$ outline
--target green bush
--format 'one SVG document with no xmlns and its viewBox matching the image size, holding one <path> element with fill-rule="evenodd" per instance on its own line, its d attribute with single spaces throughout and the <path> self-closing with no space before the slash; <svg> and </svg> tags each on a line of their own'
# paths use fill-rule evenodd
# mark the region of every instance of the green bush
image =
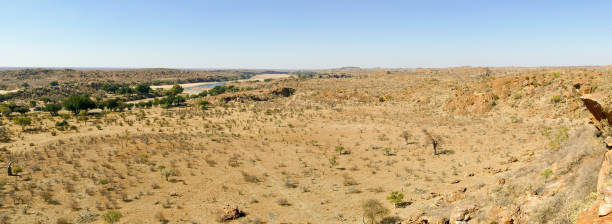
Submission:
<svg viewBox="0 0 612 224">
<path fill-rule="evenodd" d="M 52 116 L 56 116 L 58 115 L 58 111 L 62 109 L 62 105 L 58 104 L 54 104 L 50 103 L 45 106 L 43 110 L 50 113 Z"/>
<path fill-rule="evenodd" d="M 22 130 L 24 130 L 26 126 L 31 124 L 31 118 L 27 117 L 17 117 L 15 118 L 14 119 L 14 123 L 18 125 L 22 126 Z"/>
<path fill-rule="evenodd" d="M 397 191 L 393 191 L 386 199 L 390 201 L 396 208 L 399 203 L 403 202 L 404 195 L 403 194 L 403 193 Z"/>
</svg>

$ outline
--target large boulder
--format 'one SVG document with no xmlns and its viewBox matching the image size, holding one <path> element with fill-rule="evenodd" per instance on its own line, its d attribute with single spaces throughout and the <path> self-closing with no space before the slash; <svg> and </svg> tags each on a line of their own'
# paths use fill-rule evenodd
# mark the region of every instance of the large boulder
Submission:
<svg viewBox="0 0 612 224">
<path fill-rule="evenodd" d="M 598 93 L 592 94 L 586 94 L 580 97 L 580 98 L 584 103 L 587 108 L 591 113 L 597 121 L 601 122 L 603 120 L 607 120 L 608 124 L 603 124 L 606 125 L 611 124 L 612 120 L 612 108 L 610 103 L 612 103 L 612 96 L 606 94 Z"/>
<path fill-rule="evenodd" d="M 241 217 L 245 216 L 245 214 L 243 211 L 239 210 L 237 206 L 232 206 L 228 204 L 223 208 L 223 213 L 220 219 L 221 222 L 224 222 L 240 218 Z"/>
<path fill-rule="evenodd" d="M 599 213 L 600 208 L 601 204 L 605 204 L 604 202 L 600 202 L 598 203 L 597 203 L 588 210 L 580 214 L 577 219 L 577 224 L 599 224 L 612 223 L 612 215 L 609 214 L 604 216 L 600 216 Z"/>
</svg>

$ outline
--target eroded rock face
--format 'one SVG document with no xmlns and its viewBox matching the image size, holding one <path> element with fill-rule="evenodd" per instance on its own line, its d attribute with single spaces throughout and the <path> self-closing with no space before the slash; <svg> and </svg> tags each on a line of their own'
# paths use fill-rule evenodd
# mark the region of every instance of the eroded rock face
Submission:
<svg viewBox="0 0 612 224">
<path fill-rule="evenodd" d="M 600 93 L 594 94 L 585 94 L 580 98 L 584 103 L 587 108 L 591 113 L 597 121 L 607 120 L 609 125 L 612 120 L 612 111 L 610 107 L 610 102 L 612 102 L 611 97 Z"/>
<path fill-rule="evenodd" d="M 608 214 L 609 215 L 601 216 L 599 215 L 599 211 L 600 207 L 603 202 L 599 202 L 601 203 L 597 203 L 592 207 L 588 210 L 584 212 L 579 215 L 576 223 L 579 224 L 599 224 L 612 223 L 612 215 Z"/>
</svg>

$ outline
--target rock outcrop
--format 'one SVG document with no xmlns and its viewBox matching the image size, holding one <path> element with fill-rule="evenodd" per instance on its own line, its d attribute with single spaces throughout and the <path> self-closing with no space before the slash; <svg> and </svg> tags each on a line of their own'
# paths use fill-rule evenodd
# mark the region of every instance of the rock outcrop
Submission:
<svg viewBox="0 0 612 224">
<path fill-rule="evenodd" d="M 582 224 L 591 223 L 612 223 L 612 177 L 611 173 L 612 169 L 612 151 L 607 151 L 604 155 L 604 160 L 602 163 L 599 173 L 597 183 L 597 189 L 599 193 L 603 194 L 605 200 L 596 202 L 590 209 L 580 214 L 576 223 Z M 612 96 L 601 93 L 596 93 L 594 94 L 584 94 L 581 98 L 587 108 L 591 113 L 596 121 L 595 124 L 602 132 L 604 138 L 603 142 L 609 150 L 612 146 L 612 137 L 610 135 L 609 129 L 612 119 L 612 109 L 611 105 L 612 101 Z"/>
<path fill-rule="evenodd" d="M 279 88 L 272 91 L 272 94 L 278 95 L 279 96 L 288 97 L 294 94 L 295 93 L 295 89 L 291 88 L 283 87 L 284 88 Z"/>
<path fill-rule="evenodd" d="M 469 204 L 467 205 L 462 205 L 455 208 L 452 212 L 450 218 L 451 223 L 456 224 L 463 224 L 468 223 L 469 220 L 473 218 L 474 213 L 477 209 L 475 205 Z"/>
<path fill-rule="evenodd" d="M 592 114 L 597 121 L 602 122 L 600 121 L 605 120 L 609 123 L 604 125 L 609 125 L 612 120 L 612 108 L 609 106 L 612 101 L 612 97 L 604 94 L 598 93 L 594 94 L 585 94 L 580 98 L 584 103 L 587 108 Z"/>
</svg>

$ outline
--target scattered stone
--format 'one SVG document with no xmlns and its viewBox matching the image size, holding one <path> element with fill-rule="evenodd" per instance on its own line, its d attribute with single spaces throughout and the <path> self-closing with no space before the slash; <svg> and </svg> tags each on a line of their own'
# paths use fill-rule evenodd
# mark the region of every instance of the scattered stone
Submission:
<svg viewBox="0 0 612 224">
<path fill-rule="evenodd" d="M 450 183 L 452 184 L 456 184 L 461 182 L 461 180 L 454 180 Z"/>
<path fill-rule="evenodd" d="M 501 185 L 505 184 L 506 180 L 503 178 L 497 180 L 497 184 Z"/>
<path fill-rule="evenodd" d="M 472 218 L 474 214 L 473 213 L 477 210 L 476 205 L 471 204 L 469 205 L 463 205 L 459 206 L 454 209 L 453 210 L 450 217 L 451 223 L 466 223 Z"/>
<path fill-rule="evenodd" d="M 518 162 L 518 158 L 517 158 L 513 156 L 508 159 L 508 163 L 511 163 Z"/>
<path fill-rule="evenodd" d="M 224 207 L 223 212 L 223 214 L 221 218 L 222 223 L 223 222 L 237 219 L 241 217 L 245 216 L 245 214 L 243 211 L 239 210 L 237 206 L 232 206 L 228 204 Z"/>
<path fill-rule="evenodd" d="M 606 203 L 602 203 L 604 204 L 600 204 L 598 210 L 598 214 L 601 218 L 601 216 L 605 216 L 611 213 L 612 211 L 612 204 Z"/>
<path fill-rule="evenodd" d="M 609 137 L 606 137 L 605 141 L 606 145 L 609 149 L 612 148 L 612 138 L 611 136 L 607 136 Z"/>
</svg>

